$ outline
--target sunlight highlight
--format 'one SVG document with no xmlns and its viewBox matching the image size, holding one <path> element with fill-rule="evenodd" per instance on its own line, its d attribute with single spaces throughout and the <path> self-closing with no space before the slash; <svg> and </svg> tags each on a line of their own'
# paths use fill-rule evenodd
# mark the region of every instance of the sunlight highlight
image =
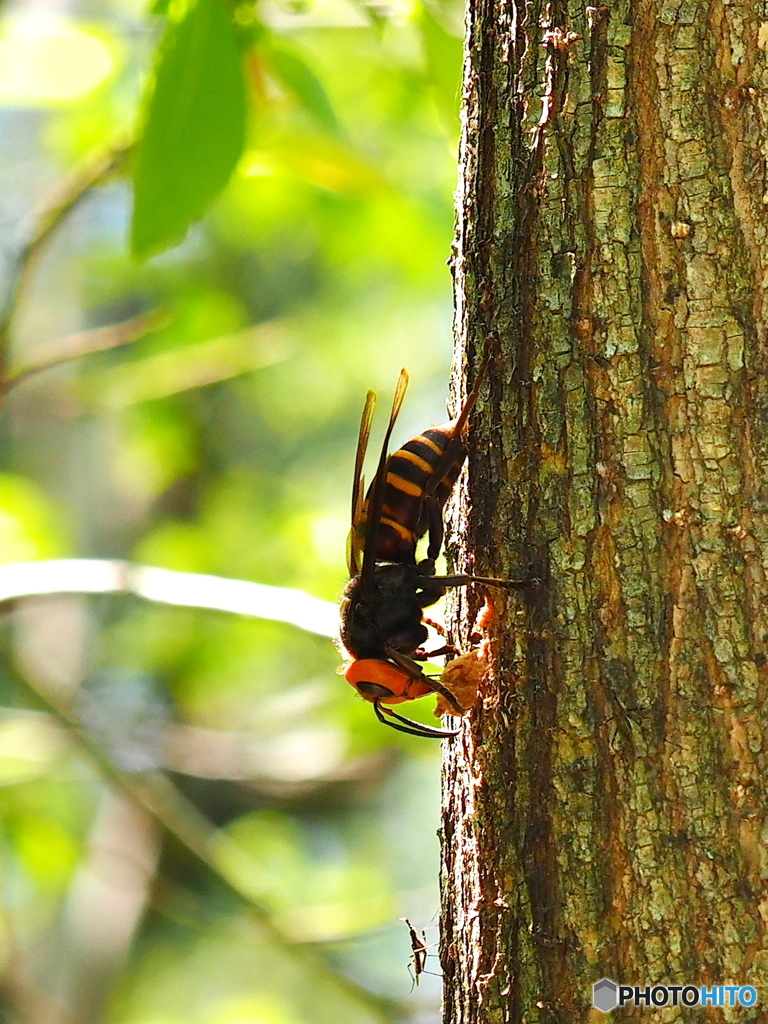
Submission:
<svg viewBox="0 0 768 1024">
<path fill-rule="evenodd" d="M 44 105 L 73 102 L 81 99 L 101 85 L 114 70 L 116 62 L 113 47 L 102 37 L 80 25 L 57 18 L 30 15 L 6 20 L 0 35 L 0 103 L 7 105 Z"/>
</svg>

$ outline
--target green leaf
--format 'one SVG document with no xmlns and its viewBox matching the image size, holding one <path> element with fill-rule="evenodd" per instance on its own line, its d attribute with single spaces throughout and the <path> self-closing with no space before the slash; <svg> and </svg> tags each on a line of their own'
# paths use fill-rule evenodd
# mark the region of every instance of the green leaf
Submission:
<svg viewBox="0 0 768 1024">
<path fill-rule="evenodd" d="M 275 77 L 291 92 L 310 115 L 327 131 L 333 134 L 339 134 L 339 124 L 334 110 L 323 84 L 308 64 L 293 51 L 270 40 L 264 52 L 265 57 Z"/>
<path fill-rule="evenodd" d="M 130 236 L 134 255 L 142 257 L 181 242 L 191 224 L 200 218 L 229 178 L 243 150 L 245 138 L 246 106 L 243 61 L 236 30 L 231 22 L 223 0 L 195 0 L 178 24 L 170 24 L 160 47 L 154 89 L 148 104 L 144 131 L 138 147 L 134 178 L 134 209 Z"/>
</svg>

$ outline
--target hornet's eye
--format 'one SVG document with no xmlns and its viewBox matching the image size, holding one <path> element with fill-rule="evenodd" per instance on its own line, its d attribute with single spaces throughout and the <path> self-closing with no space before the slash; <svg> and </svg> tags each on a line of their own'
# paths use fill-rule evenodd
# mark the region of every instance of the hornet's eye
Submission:
<svg viewBox="0 0 768 1024">
<path fill-rule="evenodd" d="M 384 699 L 393 697 L 394 693 L 387 687 L 376 683 L 365 681 L 359 681 L 354 684 L 362 696 L 371 701 Z"/>
</svg>

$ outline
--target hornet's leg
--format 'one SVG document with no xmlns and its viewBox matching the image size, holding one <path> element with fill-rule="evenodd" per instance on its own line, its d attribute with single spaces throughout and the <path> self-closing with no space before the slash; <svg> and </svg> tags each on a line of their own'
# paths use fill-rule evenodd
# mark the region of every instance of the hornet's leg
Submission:
<svg viewBox="0 0 768 1024">
<path fill-rule="evenodd" d="M 434 570 L 434 564 L 440 553 L 444 536 L 444 525 L 441 506 L 435 495 L 427 494 L 424 499 L 424 506 L 428 523 L 428 534 L 429 540 L 426 563 L 422 562 L 419 566 L 425 574 L 431 574 Z M 431 567 L 431 572 L 427 568 L 427 562 Z"/>
<path fill-rule="evenodd" d="M 378 700 L 373 702 L 376 716 L 381 723 L 403 733 L 428 738 L 449 738 L 458 734 L 457 730 L 442 730 L 410 720 L 398 714 L 389 708 L 382 708 Z M 392 721 L 389 716 L 397 721 Z"/>
<path fill-rule="evenodd" d="M 515 581 L 496 578 L 490 578 L 461 574 L 450 576 L 424 576 L 424 584 L 434 583 L 444 587 L 453 587 L 464 586 L 475 583 L 506 589 L 523 589 L 535 585 L 535 581 L 529 578 Z"/>
<path fill-rule="evenodd" d="M 385 647 L 385 653 L 396 665 L 413 678 L 424 682 L 433 690 L 444 698 L 453 709 L 456 714 L 460 716 L 464 714 L 464 710 L 450 691 L 440 683 L 426 676 L 420 667 L 409 657 L 389 647 Z"/>
</svg>

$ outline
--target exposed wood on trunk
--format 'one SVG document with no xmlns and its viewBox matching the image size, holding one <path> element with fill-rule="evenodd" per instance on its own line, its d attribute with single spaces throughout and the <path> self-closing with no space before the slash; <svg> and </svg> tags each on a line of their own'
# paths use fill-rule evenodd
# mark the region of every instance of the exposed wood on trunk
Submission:
<svg viewBox="0 0 768 1024">
<path fill-rule="evenodd" d="M 596 6 L 470 0 L 464 82 L 464 121 L 455 262 L 458 345 L 472 373 L 485 346 L 493 345 L 492 370 L 473 421 L 469 478 L 455 514 L 466 542 L 452 546 L 459 568 L 513 578 L 531 572 L 542 583 L 499 602 L 482 702 L 460 740 L 448 745 L 445 769 L 443 959 L 447 1022 L 591 1020 L 592 984 L 605 975 L 620 983 L 766 984 L 768 980 L 768 778 L 764 732 L 768 663 L 768 339 L 764 296 L 768 281 L 768 11 L 762 3 L 635 2 Z M 461 597 L 459 637 L 464 643 L 483 594 Z M 622 1019 L 649 1019 L 649 1011 L 628 1009 Z M 690 1011 L 666 1011 L 665 1020 L 683 1019 Z"/>
</svg>

